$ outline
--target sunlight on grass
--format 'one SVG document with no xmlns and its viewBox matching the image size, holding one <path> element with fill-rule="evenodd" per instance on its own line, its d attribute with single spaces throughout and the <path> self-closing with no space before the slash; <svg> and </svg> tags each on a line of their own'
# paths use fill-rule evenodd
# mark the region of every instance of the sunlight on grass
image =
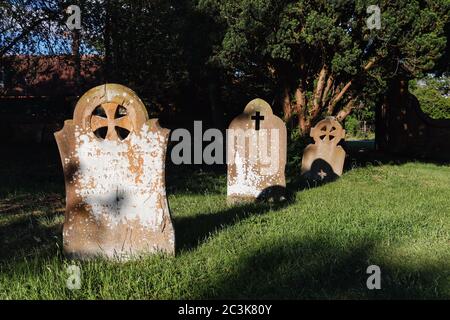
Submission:
<svg viewBox="0 0 450 320">
<path fill-rule="evenodd" d="M 450 298 L 450 167 L 423 163 L 409 163 L 400 165 L 392 165 L 356 167 L 334 183 L 311 189 L 296 191 L 294 201 L 280 206 L 265 204 L 230 207 L 226 206 L 226 180 L 222 174 L 208 173 L 178 175 L 177 179 L 168 180 L 169 202 L 175 222 L 177 250 L 177 257 L 155 256 L 121 264 L 107 261 L 71 262 L 64 259 L 61 249 L 61 227 L 63 220 L 63 185 L 59 184 L 59 192 L 55 194 L 55 188 L 33 192 L 18 185 L 0 198 L 1 257 L 0 270 L 0 298 L 45 299 L 111 299 L 258 298 Z M 369 291 L 366 287 L 366 268 L 371 264 L 379 265 L 382 271 L 382 291 Z M 82 289 L 72 291 L 66 288 L 66 266 L 72 263 L 79 265 L 82 271 Z"/>
</svg>

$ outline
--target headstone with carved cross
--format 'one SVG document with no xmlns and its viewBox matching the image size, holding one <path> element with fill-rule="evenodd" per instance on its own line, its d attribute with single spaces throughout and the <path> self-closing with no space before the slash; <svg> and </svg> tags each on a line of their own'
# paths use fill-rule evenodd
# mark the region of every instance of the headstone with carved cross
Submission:
<svg viewBox="0 0 450 320">
<path fill-rule="evenodd" d="M 279 200 L 284 197 L 285 181 L 286 147 L 287 134 L 285 124 L 281 119 L 274 115 L 270 106 L 267 102 L 261 99 L 254 99 L 246 106 L 243 113 L 235 118 L 231 123 L 227 131 L 227 162 L 228 166 L 227 183 L 227 195 L 228 203 L 247 202 L 259 199 Z"/>
<path fill-rule="evenodd" d="M 313 180 L 321 182 L 330 181 L 342 175 L 346 153 L 342 147 L 337 144 L 345 137 L 345 131 L 337 120 L 333 117 L 328 117 L 316 124 L 316 126 L 311 129 L 310 135 L 314 140 L 314 144 L 311 144 L 306 147 L 303 154 L 301 172 L 304 177 L 309 180 Z"/>
<path fill-rule="evenodd" d="M 64 252 L 69 256 L 83 259 L 98 256 L 122 259 L 134 258 L 144 254 L 160 251 L 173 254 L 175 249 L 174 232 L 166 197 L 165 184 L 165 156 L 169 131 L 159 126 L 157 119 L 149 119 L 144 105 L 137 95 L 130 89 L 118 84 L 106 84 L 91 89 L 80 98 L 75 108 L 73 120 L 67 120 L 62 130 L 55 133 L 64 171 L 66 190 L 66 208 L 63 235 Z"/>
</svg>

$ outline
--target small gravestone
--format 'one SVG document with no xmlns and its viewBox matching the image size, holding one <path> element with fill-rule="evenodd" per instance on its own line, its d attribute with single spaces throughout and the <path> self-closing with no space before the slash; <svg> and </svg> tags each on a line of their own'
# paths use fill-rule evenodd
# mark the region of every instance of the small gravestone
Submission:
<svg viewBox="0 0 450 320">
<path fill-rule="evenodd" d="M 66 208 L 63 235 L 64 252 L 69 256 L 83 259 L 98 256 L 112 258 L 127 259 L 149 253 L 158 252 L 175 253 L 174 232 L 165 192 L 165 156 L 169 130 L 160 127 L 156 119 L 149 120 L 147 112 L 142 102 L 132 90 L 121 85 L 107 84 L 93 88 L 81 97 L 75 108 L 73 120 L 67 120 L 62 130 L 55 133 L 64 171 L 66 190 Z"/>
<path fill-rule="evenodd" d="M 285 124 L 281 119 L 274 115 L 269 104 L 261 99 L 255 99 L 246 106 L 243 113 L 235 118 L 231 123 L 227 131 L 227 162 L 228 166 L 227 183 L 227 195 L 228 203 L 245 202 L 261 199 L 271 199 L 280 200 L 284 195 L 285 184 L 286 146 L 287 134 Z"/>
<path fill-rule="evenodd" d="M 342 147 L 337 145 L 341 140 L 345 138 L 345 131 L 340 124 L 334 117 L 327 117 L 311 129 L 310 136 L 314 139 L 314 143 L 307 146 L 304 151 L 301 170 L 302 176 L 309 180 L 324 182 L 331 181 L 342 175 L 346 153 Z"/>
</svg>

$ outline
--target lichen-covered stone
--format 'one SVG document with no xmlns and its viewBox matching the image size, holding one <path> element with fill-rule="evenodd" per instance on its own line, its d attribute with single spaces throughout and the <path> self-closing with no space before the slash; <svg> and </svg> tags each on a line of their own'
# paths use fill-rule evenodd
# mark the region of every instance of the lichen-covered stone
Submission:
<svg viewBox="0 0 450 320">
<path fill-rule="evenodd" d="M 93 88 L 80 98 L 75 108 L 73 120 L 66 121 L 63 129 L 55 134 L 59 149 L 64 171 L 66 190 L 66 209 L 63 236 L 64 251 L 67 255 L 83 259 L 98 256 L 122 259 L 127 259 L 145 254 L 162 251 L 173 254 L 175 250 L 174 231 L 167 202 L 165 188 L 165 156 L 169 130 L 160 127 L 156 119 L 149 120 L 147 112 L 142 102 L 133 91 L 123 86 L 115 84 L 107 84 Z"/>
<path fill-rule="evenodd" d="M 248 104 L 241 115 L 237 116 L 231 123 L 227 131 L 227 162 L 228 166 L 227 183 L 227 195 L 228 203 L 245 202 L 251 202 L 258 199 L 273 198 L 278 200 L 284 196 L 285 180 L 286 148 L 286 128 L 284 123 L 281 119 L 274 115 L 269 104 L 261 99 L 255 99 Z"/>
<path fill-rule="evenodd" d="M 344 150 L 338 143 L 345 138 L 345 131 L 337 120 L 333 117 L 328 117 L 317 123 L 317 125 L 311 129 L 310 135 L 314 140 L 314 144 L 311 144 L 306 147 L 303 154 L 301 172 L 304 177 L 308 180 L 320 181 L 330 181 L 342 175 L 346 154 Z"/>
</svg>

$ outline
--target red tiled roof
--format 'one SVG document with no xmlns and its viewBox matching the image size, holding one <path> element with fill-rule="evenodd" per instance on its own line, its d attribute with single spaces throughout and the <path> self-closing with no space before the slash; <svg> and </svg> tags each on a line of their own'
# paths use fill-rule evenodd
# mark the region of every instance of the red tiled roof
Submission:
<svg viewBox="0 0 450 320">
<path fill-rule="evenodd" d="M 79 95 L 91 87 L 101 83 L 101 56 L 82 56 L 81 61 L 80 86 L 76 84 L 74 62 L 71 56 L 34 56 L 20 55 L 18 56 L 7 56 L 2 58 L 0 62 L 0 71 L 4 71 L 4 87 L 0 89 L 0 95 L 12 97 L 17 96 L 75 96 Z"/>
</svg>

